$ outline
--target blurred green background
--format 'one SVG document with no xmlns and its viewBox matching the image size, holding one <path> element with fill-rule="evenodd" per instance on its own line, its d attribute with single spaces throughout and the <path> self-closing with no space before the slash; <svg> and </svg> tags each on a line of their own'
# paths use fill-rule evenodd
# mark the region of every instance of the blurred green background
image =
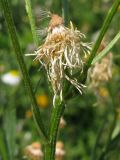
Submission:
<svg viewBox="0 0 120 160">
<path fill-rule="evenodd" d="M 66 122 L 66 126 L 61 130 L 58 139 L 59 140 L 64 142 L 66 154 L 64 160 L 90 160 L 92 152 L 99 129 L 104 124 L 103 130 L 96 149 L 96 154 L 98 157 L 106 143 L 114 117 L 114 110 L 117 116 L 113 135 L 112 134 L 113 139 L 118 135 L 117 142 L 111 144 L 112 148 L 107 155 L 105 159 L 112 160 L 120 160 L 120 92 L 120 43 L 118 42 L 112 50 L 113 56 L 113 62 L 112 71 L 113 75 L 111 80 L 100 87 L 99 96 L 96 96 L 94 89 L 85 88 L 83 95 L 79 95 L 68 100 L 66 105 L 66 109 L 64 114 L 64 118 Z M 1 8 L 0 11 L 0 160 L 9 160 L 13 154 L 16 160 L 21 160 L 23 157 L 23 151 L 26 146 L 36 141 L 40 141 L 42 144 L 42 137 L 40 139 L 38 130 L 32 116 L 30 101 L 28 96 L 25 90 L 22 78 L 11 43 Z M 103 22 L 104 18 L 112 4 L 113 0 L 74 0 L 68 0 L 68 13 L 67 19 L 69 23 L 70 19 L 78 29 L 87 36 L 87 41 L 95 41 Z M 33 58 L 24 56 L 33 86 L 36 90 L 36 96 L 37 102 L 47 126 L 49 120 L 50 112 L 52 105 L 52 96 L 49 85 L 44 70 L 40 70 L 40 64 L 36 62 L 33 62 Z M 33 42 L 29 21 L 26 13 L 24 0 L 11 0 L 10 2 L 15 23 L 23 55 L 27 53 L 33 53 L 36 48 Z M 58 0 L 34 0 L 32 3 L 33 12 L 35 17 L 36 25 L 36 29 L 43 29 L 47 26 L 48 19 L 41 20 L 40 14 L 40 10 L 46 10 L 62 15 L 62 1 Z M 105 43 L 108 44 L 118 32 L 120 28 L 120 6 L 115 16 L 105 37 Z M 39 36 L 40 45 L 45 36 Z M 7 78 L 11 80 L 11 84 L 7 81 Z M 110 103 L 114 102 L 114 108 Z M 106 93 L 110 91 L 109 95 Z M 88 82 L 87 86 L 89 86 Z"/>
</svg>

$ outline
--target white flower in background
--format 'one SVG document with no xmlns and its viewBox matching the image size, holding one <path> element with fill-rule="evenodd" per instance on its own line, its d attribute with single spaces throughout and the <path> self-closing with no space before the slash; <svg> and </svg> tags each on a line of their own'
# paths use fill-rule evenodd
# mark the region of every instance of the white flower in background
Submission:
<svg viewBox="0 0 120 160">
<path fill-rule="evenodd" d="M 13 86 L 15 86 L 19 84 L 21 79 L 20 74 L 17 70 L 13 70 L 1 76 L 2 83 L 3 82 L 6 84 Z"/>
<path fill-rule="evenodd" d="M 66 79 L 79 90 L 80 93 L 82 93 L 81 90 L 84 85 L 80 84 L 77 78 L 73 75 L 77 72 L 81 73 L 83 68 L 84 63 L 83 59 L 85 59 L 90 52 L 91 48 L 91 44 L 89 43 L 84 43 L 83 40 L 85 37 L 85 35 L 75 28 L 73 26 L 72 22 L 70 22 L 70 28 L 65 27 L 63 19 L 59 16 L 55 14 L 50 14 L 51 20 L 48 27 L 48 33 L 44 43 L 39 47 L 35 53 L 36 54 L 27 54 L 30 55 L 34 55 L 36 56 L 35 60 L 39 60 L 39 61 L 45 68 L 47 72 L 50 83 L 51 82 L 55 96 L 60 94 L 62 99 L 62 83 L 63 79 Z"/>
<path fill-rule="evenodd" d="M 56 160 L 63 160 L 66 153 L 64 149 L 64 143 L 61 141 L 57 141 L 56 145 L 56 149 L 55 154 Z"/>
<path fill-rule="evenodd" d="M 98 89 L 100 85 L 105 82 L 109 81 L 112 77 L 112 60 L 113 58 L 112 53 L 109 53 L 108 55 L 101 59 L 103 60 L 100 61 L 95 63 L 95 65 L 91 68 L 90 73 L 90 85 L 93 89 L 94 86 L 94 88 L 98 87 Z"/>
<path fill-rule="evenodd" d="M 63 117 L 61 117 L 59 126 L 60 128 L 64 128 L 66 124 L 66 122 Z"/>
<path fill-rule="evenodd" d="M 43 153 L 41 149 L 41 144 L 39 142 L 36 142 L 32 143 L 33 144 L 27 146 L 24 151 L 24 153 L 25 157 L 26 157 L 32 160 L 43 160 Z"/>
</svg>

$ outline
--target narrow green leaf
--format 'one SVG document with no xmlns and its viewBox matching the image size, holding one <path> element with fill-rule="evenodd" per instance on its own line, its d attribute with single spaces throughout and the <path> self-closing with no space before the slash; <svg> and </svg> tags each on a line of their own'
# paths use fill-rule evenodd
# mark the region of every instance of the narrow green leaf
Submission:
<svg viewBox="0 0 120 160">
<path fill-rule="evenodd" d="M 29 19 L 30 24 L 33 37 L 34 41 L 36 45 L 37 47 L 39 43 L 36 31 L 35 22 L 32 10 L 31 4 L 31 0 L 25 0 L 26 5 L 26 9 Z"/>
<path fill-rule="evenodd" d="M 114 38 L 103 51 L 100 52 L 93 60 L 91 64 L 93 65 L 98 61 L 104 57 L 111 49 L 116 43 L 119 39 L 120 37 L 120 32 L 118 32 L 118 33 Z"/>
<path fill-rule="evenodd" d="M 1 129 L 0 131 L 0 155 L 1 155 L 3 160 L 8 160 L 8 156 L 7 147 L 5 143 L 5 140 L 4 135 Z"/>
<path fill-rule="evenodd" d="M 109 11 L 105 19 L 99 35 L 97 40 L 96 41 L 96 42 L 91 52 L 91 54 L 88 60 L 87 64 L 87 68 L 89 68 L 96 54 L 98 49 L 105 34 L 113 18 L 113 17 L 115 14 L 120 3 L 120 0 L 115 0 L 115 1 Z"/>
<path fill-rule="evenodd" d="M 100 139 L 101 139 L 101 134 L 102 136 L 103 132 L 107 119 L 106 112 L 105 115 L 104 114 L 103 118 L 104 116 L 102 124 L 99 128 L 98 132 L 94 146 L 92 152 L 91 156 L 91 160 L 96 160 L 96 152 L 98 148 Z"/>
<path fill-rule="evenodd" d="M 14 160 L 15 147 L 16 131 L 16 111 L 15 107 L 11 106 L 12 104 L 10 103 L 6 111 L 5 112 L 4 119 L 4 123 L 5 137 L 7 145 L 8 150 L 9 160 Z"/>
<path fill-rule="evenodd" d="M 62 12 L 64 20 L 64 23 L 66 27 L 68 24 L 68 0 L 62 0 Z"/>
<path fill-rule="evenodd" d="M 34 115 L 36 121 L 42 134 L 45 139 L 48 139 L 45 127 L 41 117 L 40 111 L 37 105 L 34 93 L 33 92 L 33 91 L 30 79 L 25 62 L 24 61 L 23 55 L 21 50 L 17 35 L 16 30 L 12 16 L 11 10 L 10 7 L 10 3 L 9 5 L 10 1 L 8 0 L 2 0 L 0 1 L 4 12 L 4 16 L 7 24 L 8 29 L 12 42 L 12 43 L 15 53 L 19 66 L 23 76 L 23 78 L 25 85 L 26 88 L 31 101 L 32 107 L 32 108 Z"/>
</svg>

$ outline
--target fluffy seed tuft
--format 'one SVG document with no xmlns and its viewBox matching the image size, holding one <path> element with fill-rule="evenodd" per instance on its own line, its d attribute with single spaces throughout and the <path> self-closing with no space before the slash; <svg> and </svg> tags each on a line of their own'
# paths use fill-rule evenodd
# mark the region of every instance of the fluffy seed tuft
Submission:
<svg viewBox="0 0 120 160">
<path fill-rule="evenodd" d="M 81 89 L 85 86 L 81 84 L 80 85 L 76 77 L 73 76 L 76 70 L 82 72 L 83 66 L 84 65 L 83 56 L 85 59 L 89 53 L 90 55 L 91 47 L 91 43 L 85 43 L 84 44 L 83 39 L 85 39 L 85 35 L 83 34 L 73 26 L 72 22 L 70 22 L 70 28 L 65 27 L 63 19 L 59 16 L 55 14 L 51 15 L 51 20 L 48 27 L 48 33 L 44 43 L 38 48 L 34 55 L 36 56 L 35 60 L 39 60 L 39 61 L 45 68 L 47 72 L 50 83 L 51 82 L 55 96 L 58 95 L 62 95 L 62 81 L 63 79 L 67 79 L 72 85 L 74 85 L 79 92 L 82 93 Z M 67 71 L 72 76 L 67 75 Z"/>
</svg>

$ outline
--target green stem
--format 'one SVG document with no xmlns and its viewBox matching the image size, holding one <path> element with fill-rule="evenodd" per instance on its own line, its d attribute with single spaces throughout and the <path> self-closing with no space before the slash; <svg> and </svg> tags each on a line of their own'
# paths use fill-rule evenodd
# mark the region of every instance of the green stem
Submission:
<svg viewBox="0 0 120 160">
<path fill-rule="evenodd" d="M 64 21 L 65 26 L 69 25 L 68 24 L 68 0 L 62 0 L 62 10 Z"/>
<path fill-rule="evenodd" d="M 117 114 L 115 113 L 114 112 L 114 117 L 113 121 L 111 125 L 110 132 L 109 133 L 107 142 L 105 147 L 105 151 L 107 151 L 108 148 L 111 141 L 111 138 L 116 125 L 117 118 Z"/>
<path fill-rule="evenodd" d="M 9 152 L 7 148 L 7 144 L 5 142 L 5 135 L 3 130 L 1 128 L 0 133 L 0 154 L 3 160 L 8 160 L 9 155 L 8 152 Z"/>
<path fill-rule="evenodd" d="M 111 141 L 106 151 L 107 152 L 102 152 L 102 153 L 98 160 L 104 160 L 104 156 L 107 156 L 105 155 L 110 154 L 108 153 L 112 151 L 117 147 L 119 147 L 120 135 L 120 133 L 112 140 Z"/>
<path fill-rule="evenodd" d="M 65 107 L 63 103 L 59 103 L 55 105 L 52 112 L 50 123 L 50 134 L 49 132 L 50 137 L 50 141 L 47 145 L 46 143 L 45 150 L 45 160 L 54 160 L 55 158 L 55 153 L 56 143 L 58 132 L 59 125 L 61 116 L 62 116 L 64 111 Z"/>
<path fill-rule="evenodd" d="M 32 0 L 25 0 L 26 5 L 26 9 L 29 19 L 32 33 L 34 41 L 37 47 L 39 44 L 39 43 L 36 31 L 35 22 L 34 17 L 32 12 L 31 1 Z"/>
<path fill-rule="evenodd" d="M 17 87 L 15 90 L 11 90 L 11 92 L 12 92 L 10 96 L 11 96 L 8 100 L 9 104 L 8 102 L 7 107 L 5 111 L 4 112 L 4 125 L 3 123 L 5 138 L 7 146 L 8 156 L 9 156 L 9 160 L 13 160 L 16 158 L 14 157 L 16 145 L 15 143 L 16 135 L 16 111 L 14 99 L 14 94 L 15 96 L 17 89 L 16 91 Z"/>
<path fill-rule="evenodd" d="M 120 0 L 115 0 L 115 1 L 109 11 L 105 19 L 99 35 L 97 40 L 91 52 L 91 54 L 88 60 L 87 64 L 87 68 L 89 68 L 96 54 L 98 49 L 105 34 L 113 18 L 113 17 L 115 14 L 120 3 Z"/>
<path fill-rule="evenodd" d="M 57 140 L 58 130 L 60 122 L 60 119 L 64 111 L 65 107 L 63 103 L 62 104 L 59 98 L 58 96 L 56 100 L 57 102 L 54 107 L 52 111 L 52 113 L 50 123 L 49 134 L 50 138 L 50 142 L 45 145 L 45 160 L 54 160 L 55 158 L 56 141 Z M 66 27 L 68 24 L 68 0 L 62 0 L 63 6 L 62 11 L 63 13 L 64 23 Z"/>
<path fill-rule="evenodd" d="M 111 123 L 110 133 L 109 131 L 107 142 L 104 149 L 101 153 L 98 159 L 99 160 L 104 160 L 104 159 L 108 152 L 110 143 L 111 143 L 111 139 L 115 126 L 117 119 L 116 114 L 114 114 L 114 118 L 112 124 Z"/>
<path fill-rule="evenodd" d="M 105 126 L 107 117 L 106 116 L 106 112 L 104 116 L 104 120 L 102 124 L 103 125 L 101 125 L 99 130 L 97 136 L 94 147 L 93 148 L 91 159 L 92 160 L 96 160 L 96 152 L 100 139 L 103 132 L 104 126 Z"/>
<path fill-rule="evenodd" d="M 107 153 L 111 151 L 117 147 L 119 147 L 120 137 L 120 133 L 113 139 L 112 139 L 107 151 Z"/>
<path fill-rule="evenodd" d="M 114 38 L 103 51 L 102 51 L 93 59 L 92 64 L 92 65 L 96 63 L 96 62 L 100 60 L 108 53 L 109 53 L 110 50 L 116 43 L 120 38 L 120 32 L 118 32 L 118 33 Z"/>
<path fill-rule="evenodd" d="M 28 74 L 26 66 L 24 60 L 21 49 L 19 43 L 17 36 L 16 30 L 12 16 L 11 10 L 10 7 L 9 0 L 1 0 L 1 4 L 4 12 L 4 14 L 6 21 L 8 29 L 12 42 L 12 43 L 15 53 L 18 63 L 22 73 L 24 82 L 29 96 L 31 101 L 33 113 L 40 130 L 41 130 L 41 132 L 44 138 L 47 139 L 47 136 L 43 122 L 41 118 L 41 115 L 38 107 L 36 101 L 32 88 L 32 87 L 29 75 Z"/>
<path fill-rule="evenodd" d="M 109 93 L 111 98 L 109 99 L 111 99 L 111 103 L 114 116 L 113 119 L 110 129 L 108 136 L 108 138 L 105 146 L 103 151 L 101 153 L 99 157 L 98 156 L 98 160 L 104 160 L 106 155 L 107 155 L 111 141 L 112 135 L 116 125 L 117 119 L 116 107 L 115 109 L 116 105 L 116 101 L 114 100 L 114 96 L 112 92 L 113 92 L 109 85 L 108 86 Z"/>
</svg>

